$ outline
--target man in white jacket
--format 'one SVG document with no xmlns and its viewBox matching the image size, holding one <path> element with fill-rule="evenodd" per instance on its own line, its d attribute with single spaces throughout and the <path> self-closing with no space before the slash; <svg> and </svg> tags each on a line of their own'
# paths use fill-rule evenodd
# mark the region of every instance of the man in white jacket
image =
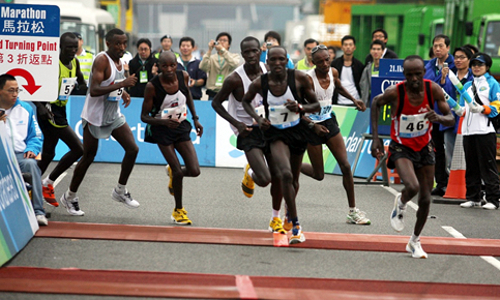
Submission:
<svg viewBox="0 0 500 300">
<path fill-rule="evenodd" d="M 37 165 L 35 158 L 41 150 L 43 140 L 41 131 L 38 125 L 33 109 L 28 103 L 18 100 L 19 88 L 17 81 L 12 75 L 4 74 L 0 76 L 0 109 L 5 111 L 4 116 L 0 119 L 6 123 L 8 137 L 11 138 L 18 163 L 20 168 L 23 173 L 29 173 L 32 177 L 32 198 L 33 206 L 38 224 L 42 226 L 47 226 L 48 224 L 43 206 L 43 198 L 41 178 L 41 172 Z"/>
</svg>

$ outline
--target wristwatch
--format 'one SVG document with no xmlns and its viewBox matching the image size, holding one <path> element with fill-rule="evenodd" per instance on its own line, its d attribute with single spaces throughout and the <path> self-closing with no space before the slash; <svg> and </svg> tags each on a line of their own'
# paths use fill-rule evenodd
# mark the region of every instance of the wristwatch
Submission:
<svg viewBox="0 0 500 300">
<path fill-rule="evenodd" d="M 312 130 L 314 128 L 315 124 L 314 122 L 309 122 L 307 125 L 308 128 Z"/>
</svg>

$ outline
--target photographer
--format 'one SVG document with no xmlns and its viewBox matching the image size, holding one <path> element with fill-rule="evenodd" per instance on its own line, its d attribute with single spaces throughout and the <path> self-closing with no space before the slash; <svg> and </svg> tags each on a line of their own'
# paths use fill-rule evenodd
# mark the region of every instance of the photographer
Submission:
<svg viewBox="0 0 500 300">
<path fill-rule="evenodd" d="M 266 63 L 268 49 L 272 47 L 279 46 L 281 45 L 281 37 L 279 33 L 275 31 L 270 31 L 265 34 L 264 41 L 265 41 L 262 47 L 261 48 L 262 52 L 260 57 L 260 61 L 264 63 Z M 289 69 L 294 69 L 294 64 L 288 53 L 287 54 L 288 62 L 286 66 Z"/>
<path fill-rule="evenodd" d="M 206 92 L 209 97 L 209 100 L 213 100 L 218 91 L 222 88 L 223 80 L 239 65 L 240 59 L 239 54 L 228 52 L 231 44 L 232 38 L 230 34 L 226 32 L 222 32 L 217 35 L 216 40 L 217 41 L 211 40 L 208 45 L 208 51 L 203 57 L 201 62 L 199 68 L 208 74 L 207 82 L 206 86 L 207 90 Z M 210 54 L 215 47 L 216 53 L 214 54 Z"/>
</svg>

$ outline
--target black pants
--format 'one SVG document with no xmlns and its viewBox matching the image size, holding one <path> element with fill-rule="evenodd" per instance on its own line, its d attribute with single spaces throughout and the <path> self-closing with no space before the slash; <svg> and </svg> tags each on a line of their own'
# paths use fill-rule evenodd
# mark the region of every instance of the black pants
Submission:
<svg viewBox="0 0 500 300">
<path fill-rule="evenodd" d="M 435 167 L 435 179 L 437 183 L 437 189 L 446 189 L 448 182 L 448 178 L 449 176 L 446 165 L 446 157 L 445 150 L 444 135 L 443 131 L 439 131 L 439 124 L 433 124 L 432 137 L 433 142 L 434 140 L 435 152 L 435 158 L 436 162 Z"/>
<path fill-rule="evenodd" d="M 490 133 L 483 135 L 479 135 L 463 136 L 463 143 L 465 155 L 466 167 L 466 198 L 476 202 L 481 200 L 481 179 L 485 183 L 486 201 L 493 203 L 495 206 L 499 207 L 500 189 L 500 181 L 496 161 L 496 133 Z"/>
</svg>

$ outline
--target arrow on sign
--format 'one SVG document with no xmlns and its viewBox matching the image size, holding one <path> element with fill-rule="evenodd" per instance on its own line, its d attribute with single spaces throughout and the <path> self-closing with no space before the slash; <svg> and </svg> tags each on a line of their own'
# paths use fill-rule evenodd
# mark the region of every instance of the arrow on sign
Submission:
<svg viewBox="0 0 500 300">
<path fill-rule="evenodd" d="M 23 85 L 27 92 L 31 94 L 34 94 L 41 86 L 36 85 L 33 77 L 30 72 L 24 69 L 18 68 L 9 71 L 6 73 L 15 76 L 19 76 L 25 78 L 27 82 L 27 85 Z"/>
</svg>

